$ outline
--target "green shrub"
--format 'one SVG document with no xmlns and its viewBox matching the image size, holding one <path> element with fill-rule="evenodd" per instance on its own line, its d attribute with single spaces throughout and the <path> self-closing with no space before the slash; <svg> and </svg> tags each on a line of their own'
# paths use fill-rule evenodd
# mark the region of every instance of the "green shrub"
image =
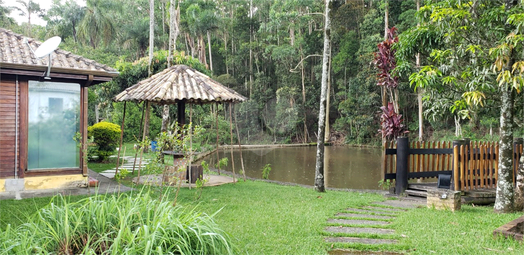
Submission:
<svg viewBox="0 0 524 255">
<path fill-rule="evenodd" d="M 113 123 L 105 122 L 100 122 L 92 126 L 88 127 L 88 136 L 93 137 L 97 147 L 96 149 L 96 153 L 98 156 L 99 161 L 104 161 L 108 156 L 112 155 L 116 148 L 118 144 L 121 130 L 119 125 Z"/>
<path fill-rule="evenodd" d="M 68 202 L 66 198 L 59 196 L 54 197 L 49 205 L 41 209 L 27 223 L 15 228 L 7 227 L 5 231 L 0 234 L 0 255 L 7 254 L 232 254 L 233 250 L 230 241 L 230 237 L 219 228 L 210 215 L 185 209 L 179 206 L 173 207 L 170 201 L 165 200 L 161 202 L 152 198 L 146 191 L 138 194 L 132 194 L 122 193 L 116 196 L 94 196 L 75 202 Z"/>
</svg>

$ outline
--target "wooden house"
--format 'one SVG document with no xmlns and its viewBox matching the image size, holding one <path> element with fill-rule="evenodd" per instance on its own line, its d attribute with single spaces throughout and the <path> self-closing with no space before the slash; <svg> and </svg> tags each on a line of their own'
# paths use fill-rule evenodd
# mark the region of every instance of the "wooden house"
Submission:
<svg viewBox="0 0 524 255">
<path fill-rule="evenodd" d="M 36 58 L 33 52 L 40 46 L 40 42 L 5 29 L 0 28 L 0 192 L 41 189 L 74 187 L 87 185 L 87 163 L 83 154 L 87 145 L 88 87 L 108 81 L 119 74 L 115 69 L 63 50 L 57 49 L 51 53 L 52 59 L 49 75 L 47 75 L 48 65 L 48 57 Z"/>
</svg>

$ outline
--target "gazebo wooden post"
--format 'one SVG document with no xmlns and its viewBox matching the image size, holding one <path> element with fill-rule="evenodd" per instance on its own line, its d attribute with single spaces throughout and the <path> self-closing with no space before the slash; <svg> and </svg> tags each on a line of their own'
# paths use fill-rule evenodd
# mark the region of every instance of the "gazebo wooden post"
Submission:
<svg viewBox="0 0 524 255">
<path fill-rule="evenodd" d="M 122 148 L 123 137 L 124 131 L 124 127 L 126 112 L 126 107 L 127 101 L 124 101 L 123 117 L 121 127 L 121 131 L 119 147 L 117 158 L 115 174 L 116 175 L 118 174 L 119 166 L 120 153 Z"/>
<path fill-rule="evenodd" d="M 236 112 L 235 111 L 234 118 L 235 124 L 237 137 L 239 150 L 240 154 L 241 165 L 244 182 L 246 181 L 246 176 L 245 172 L 243 159 L 242 152 L 241 142 L 239 133 L 238 124 L 236 116 Z"/>
<path fill-rule="evenodd" d="M 144 116 L 144 112 L 145 108 L 144 106 L 145 102 L 143 102 L 142 107 L 142 111 L 140 125 L 140 130 L 138 131 L 142 132 L 142 128 L 141 130 L 143 124 Z M 132 174 L 136 173 L 135 172 L 135 169 L 137 157 L 138 155 L 138 151 L 135 151 L 135 155 L 134 158 Z M 137 105 L 138 107 L 138 104 Z"/>
<path fill-rule="evenodd" d="M 230 101 L 229 106 L 229 110 L 230 128 L 230 151 L 232 167 L 233 175 L 233 181 L 235 184 L 235 169 L 233 151 L 233 136 L 232 129 L 233 131 L 232 124 L 232 105 L 233 105 Z"/>
<path fill-rule="evenodd" d="M 149 101 L 144 103 L 146 103 L 146 108 L 144 124 L 143 131 L 142 140 L 142 144 L 143 146 L 140 146 L 141 150 L 140 155 L 138 173 L 137 180 L 137 184 L 141 183 L 140 182 L 140 178 L 142 161 L 143 154 L 144 150 L 144 143 L 146 135 L 146 123 L 149 116 L 150 103 Z"/>
<path fill-rule="evenodd" d="M 218 101 L 215 105 L 215 109 L 216 129 L 216 153 L 218 168 L 218 173 L 220 176 L 220 167 L 219 160 L 220 162 L 219 155 L 218 151 L 219 149 L 219 138 L 218 115 Z"/>
<path fill-rule="evenodd" d="M 190 114 L 189 125 L 190 131 L 189 129 L 190 143 L 190 151 L 188 167 L 189 171 L 189 186 L 188 184 L 189 189 L 191 189 L 192 179 L 192 161 L 193 159 L 192 134 L 193 125 L 192 120 L 192 104 L 190 104 Z"/>
<path fill-rule="evenodd" d="M 184 100 L 179 100 L 177 103 L 177 117 L 178 123 L 181 128 L 185 125 L 185 104 Z"/>
</svg>

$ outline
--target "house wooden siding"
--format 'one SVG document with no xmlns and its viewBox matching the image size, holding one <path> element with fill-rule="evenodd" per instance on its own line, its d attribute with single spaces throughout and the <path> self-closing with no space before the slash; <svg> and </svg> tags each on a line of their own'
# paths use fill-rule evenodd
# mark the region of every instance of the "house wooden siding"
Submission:
<svg viewBox="0 0 524 255">
<path fill-rule="evenodd" d="M 17 77 L 13 75 L 0 74 L 0 179 L 15 178 L 15 169 L 17 170 L 16 175 L 21 178 L 35 176 L 61 175 L 68 174 L 82 174 L 87 175 L 87 162 L 84 163 L 83 150 L 80 150 L 79 156 L 80 167 L 76 168 L 63 168 L 36 170 L 27 171 L 28 149 L 28 90 L 28 84 L 30 80 L 34 80 L 38 81 L 42 77 L 18 76 L 18 106 L 17 108 L 16 91 Z M 89 81 L 85 81 L 60 79 L 52 79 L 51 82 L 59 82 L 80 83 L 81 87 L 80 98 L 80 132 L 82 137 L 86 137 L 87 131 L 87 98 Z M 17 122 L 18 120 L 18 133 L 16 132 Z M 15 162 L 18 166 L 15 168 Z M 18 108 L 18 115 L 16 111 Z"/>
<path fill-rule="evenodd" d="M 10 77 L 6 75 L 1 76 L 0 93 L 0 178 L 11 178 L 15 176 L 14 172 L 15 170 L 15 158 L 20 154 L 15 150 L 17 141 L 16 140 L 16 122 L 21 118 L 16 119 L 17 115 L 15 111 L 16 109 L 16 83 L 14 77 Z M 17 166 L 16 169 L 20 169 Z"/>
<path fill-rule="evenodd" d="M 0 192 L 9 192 L 27 189 L 38 189 L 61 188 L 86 184 L 88 171 L 87 163 L 84 159 L 83 151 L 87 151 L 88 87 L 94 85 L 110 81 L 119 74 L 111 67 L 57 48 L 51 53 L 52 59 L 49 73 L 47 73 L 48 68 L 48 57 L 36 58 L 32 51 L 40 46 L 41 42 L 35 40 L 2 28 L 0 28 Z M 70 100 L 62 95 L 68 90 L 69 83 L 74 89 L 74 103 L 69 103 L 67 110 L 62 102 Z M 43 126 L 39 124 L 47 118 L 55 118 L 60 111 L 64 122 L 54 122 L 55 126 Z M 77 130 L 82 137 L 79 150 L 72 140 L 74 134 Z M 54 145 L 48 145 L 58 138 L 65 138 L 68 147 L 59 141 Z M 75 117 L 65 117 L 65 110 L 72 111 Z M 30 120 L 29 115 L 30 110 L 42 115 L 35 115 Z M 39 100 L 30 99 L 30 95 L 37 95 Z M 41 86 L 31 81 L 44 82 Z M 41 159 L 48 160 L 41 164 Z M 52 109 L 51 102 L 56 107 Z M 28 170 L 28 160 L 31 164 Z M 37 116 L 38 122 L 33 120 Z M 46 88 L 47 81 L 50 86 Z M 61 83 L 61 87 L 55 83 Z M 50 130 L 55 132 L 43 132 Z M 37 146 L 33 145 L 36 140 Z"/>
</svg>

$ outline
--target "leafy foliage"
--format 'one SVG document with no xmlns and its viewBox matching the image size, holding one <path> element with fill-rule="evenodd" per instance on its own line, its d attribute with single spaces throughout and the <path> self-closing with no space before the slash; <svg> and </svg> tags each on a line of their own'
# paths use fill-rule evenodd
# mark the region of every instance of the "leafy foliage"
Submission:
<svg viewBox="0 0 524 255">
<path fill-rule="evenodd" d="M 385 87 L 389 89 L 394 89 L 398 87 L 398 83 L 399 77 L 395 75 L 393 71 L 396 67 L 395 49 L 391 46 L 399 41 L 396 35 L 397 28 L 393 27 L 394 28 L 388 29 L 388 38 L 383 42 L 378 44 L 378 52 L 374 53 L 375 58 L 374 63 L 379 71 L 377 75 L 377 85 Z"/>
<path fill-rule="evenodd" d="M 97 146 L 97 153 L 99 161 L 103 161 L 112 154 L 118 145 L 119 140 L 121 131 L 120 126 L 116 124 L 108 122 L 100 122 L 92 126 L 88 127 L 88 136 L 93 137 L 95 142 Z"/>
<path fill-rule="evenodd" d="M 392 140 L 409 132 L 404 124 L 402 124 L 402 115 L 396 113 L 392 103 L 391 102 L 386 106 L 381 107 L 382 112 L 380 116 L 382 129 L 378 131 L 382 134 L 382 137 L 387 139 Z"/>
</svg>

